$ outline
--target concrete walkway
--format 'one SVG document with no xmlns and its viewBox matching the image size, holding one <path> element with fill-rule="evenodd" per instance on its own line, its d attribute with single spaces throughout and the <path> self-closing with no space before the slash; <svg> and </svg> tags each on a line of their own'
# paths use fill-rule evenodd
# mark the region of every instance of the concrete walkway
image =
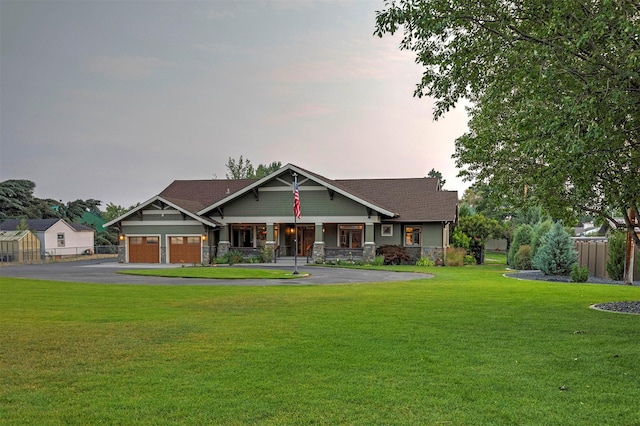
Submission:
<svg viewBox="0 0 640 426">
<path fill-rule="evenodd" d="M 266 279 L 226 280 L 181 278 L 147 277 L 121 274 L 117 272 L 126 269 L 142 269 L 179 268 L 183 265 L 151 264 L 121 264 L 112 259 L 95 260 L 28 265 L 4 266 L 0 268 L 0 280 L 4 277 L 15 277 L 59 281 L 110 284 L 178 285 L 241 286 L 308 285 L 360 283 L 403 281 L 431 278 L 430 274 L 402 272 L 379 271 L 315 266 L 311 264 L 307 265 L 305 258 L 299 259 L 296 270 L 301 274 L 300 278 L 284 279 Z M 217 267 L 278 269 L 294 271 L 294 258 L 278 259 L 278 263 L 256 264 L 221 265 Z"/>
</svg>

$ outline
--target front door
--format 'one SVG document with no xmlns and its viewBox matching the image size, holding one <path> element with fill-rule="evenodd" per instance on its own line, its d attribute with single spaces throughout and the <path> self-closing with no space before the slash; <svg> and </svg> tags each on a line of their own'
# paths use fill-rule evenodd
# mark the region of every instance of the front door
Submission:
<svg viewBox="0 0 640 426">
<path fill-rule="evenodd" d="M 310 226 L 299 226 L 297 231 L 298 245 L 298 255 L 303 256 L 312 255 L 313 245 L 315 241 L 315 226 Z"/>
</svg>

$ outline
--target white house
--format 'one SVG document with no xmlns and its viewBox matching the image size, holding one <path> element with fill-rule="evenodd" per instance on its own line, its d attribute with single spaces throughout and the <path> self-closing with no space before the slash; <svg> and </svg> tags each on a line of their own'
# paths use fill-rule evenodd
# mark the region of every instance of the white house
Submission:
<svg viewBox="0 0 640 426">
<path fill-rule="evenodd" d="M 76 223 L 69 224 L 65 220 L 57 218 L 51 219 L 26 219 L 25 223 L 28 229 L 37 236 L 40 241 L 41 251 L 41 255 L 55 256 L 76 255 L 93 253 L 94 247 L 94 230 L 84 225 Z M 8 219 L 0 223 L 0 230 L 5 230 L 7 231 L 19 229 L 21 225 L 21 219 Z"/>
</svg>

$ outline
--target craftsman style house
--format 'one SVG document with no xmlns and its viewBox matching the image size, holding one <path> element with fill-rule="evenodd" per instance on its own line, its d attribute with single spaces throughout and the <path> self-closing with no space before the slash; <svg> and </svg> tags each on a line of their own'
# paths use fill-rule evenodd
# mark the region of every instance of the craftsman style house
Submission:
<svg viewBox="0 0 640 426">
<path fill-rule="evenodd" d="M 261 179 L 174 181 L 161 193 L 103 226 L 119 228 L 120 234 L 119 261 L 135 263 L 205 263 L 234 249 L 249 255 L 264 250 L 278 257 L 298 255 L 307 257 L 310 261 L 321 262 L 328 258 L 350 257 L 372 260 L 377 247 L 384 245 L 403 245 L 413 258 L 421 256 L 444 260 L 444 252 L 449 243 L 449 228 L 457 219 L 457 191 L 442 191 L 436 178 L 332 180 L 291 164 L 287 165 Z M 300 220 L 293 215 L 294 175 L 297 179 L 301 206 Z"/>
</svg>

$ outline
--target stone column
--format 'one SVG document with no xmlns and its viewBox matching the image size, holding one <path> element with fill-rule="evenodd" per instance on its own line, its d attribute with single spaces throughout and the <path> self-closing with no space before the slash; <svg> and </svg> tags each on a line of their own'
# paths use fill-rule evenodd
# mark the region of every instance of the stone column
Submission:
<svg viewBox="0 0 640 426">
<path fill-rule="evenodd" d="M 265 250 L 265 261 L 270 262 L 276 262 L 276 253 L 275 251 L 277 244 L 275 240 L 275 227 L 273 223 L 266 223 L 266 238 L 264 250 Z"/>
<path fill-rule="evenodd" d="M 217 257 L 221 257 L 228 253 L 230 249 L 229 226 L 230 225 L 222 225 L 220 228 L 220 240 L 218 243 L 218 248 Z"/>
<path fill-rule="evenodd" d="M 117 251 L 117 259 L 118 263 L 126 263 L 126 244 L 125 240 L 120 240 L 119 243 Z"/>
<path fill-rule="evenodd" d="M 366 223 L 364 231 L 364 238 L 365 242 L 363 246 L 363 250 L 362 261 L 366 263 L 374 261 L 376 249 L 375 238 L 375 228 L 374 223 Z"/>
<path fill-rule="evenodd" d="M 312 261 L 315 263 L 323 263 L 325 259 L 325 252 L 324 231 L 324 227 L 323 223 L 315 223 L 315 236 L 314 243 L 312 251 Z"/>
</svg>

